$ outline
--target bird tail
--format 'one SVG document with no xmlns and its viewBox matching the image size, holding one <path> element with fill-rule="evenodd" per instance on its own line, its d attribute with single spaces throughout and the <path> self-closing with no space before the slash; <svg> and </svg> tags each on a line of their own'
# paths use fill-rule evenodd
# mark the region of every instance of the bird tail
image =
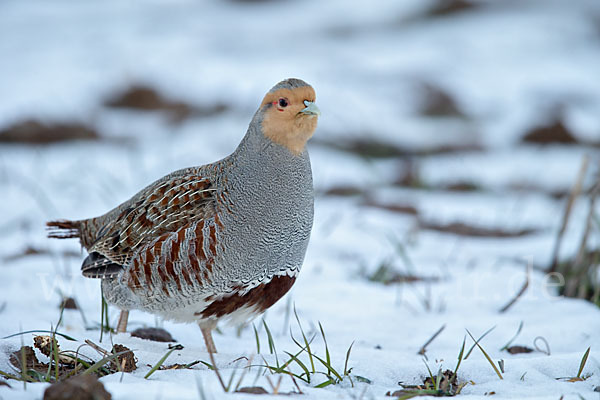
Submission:
<svg viewBox="0 0 600 400">
<path fill-rule="evenodd" d="M 50 221 L 46 223 L 48 231 L 48 237 L 51 238 L 65 239 L 70 238 L 81 238 L 81 221 L 60 220 L 56 221 Z"/>
</svg>

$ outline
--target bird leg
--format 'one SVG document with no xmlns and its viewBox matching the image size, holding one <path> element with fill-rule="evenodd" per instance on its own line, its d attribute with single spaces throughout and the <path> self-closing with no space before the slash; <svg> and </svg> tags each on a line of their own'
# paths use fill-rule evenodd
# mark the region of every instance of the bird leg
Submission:
<svg viewBox="0 0 600 400">
<path fill-rule="evenodd" d="M 211 353 L 217 353 L 217 352 L 212 336 L 212 331 L 216 326 L 216 320 L 208 320 L 204 321 L 198 323 L 204 339 L 207 350 Z"/>
<path fill-rule="evenodd" d="M 126 332 L 128 319 L 129 311 L 127 310 L 121 310 L 117 327 L 117 333 L 122 333 Z"/>
</svg>

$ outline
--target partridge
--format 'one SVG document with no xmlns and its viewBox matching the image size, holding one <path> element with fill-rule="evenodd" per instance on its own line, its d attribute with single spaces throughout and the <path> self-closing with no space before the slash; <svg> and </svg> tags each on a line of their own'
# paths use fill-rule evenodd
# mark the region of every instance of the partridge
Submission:
<svg viewBox="0 0 600 400">
<path fill-rule="evenodd" d="M 287 293 L 294 283 L 303 263 L 313 222 L 313 189 L 310 159 L 305 145 L 316 129 L 319 110 L 315 103 L 315 92 L 311 86 L 299 79 L 287 79 L 277 84 L 267 93 L 250 123 L 246 133 L 236 150 L 228 156 L 211 164 L 178 170 L 152 183 L 127 201 L 99 217 L 80 220 L 63 220 L 47 222 L 50 238 L 78 238 L 89 254 L 81 266 L 83 276 L 101 279 L 102 293 L 107 301 L 121 309 L 117 331 L 125 332 L 129 310 L 138 309 L 178 322 L 198 322 L 208 351 L 216 352 L 211 333 L 219 320 L 245 322 L 261 314 Z"/>
</svg>

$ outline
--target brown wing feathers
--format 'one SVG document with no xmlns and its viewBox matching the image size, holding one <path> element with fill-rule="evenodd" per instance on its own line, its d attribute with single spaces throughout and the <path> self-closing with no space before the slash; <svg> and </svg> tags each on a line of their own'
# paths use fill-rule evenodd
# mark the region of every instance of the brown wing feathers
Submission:
<svg viewBox="0 0 600 400">
<path fill-rule="evenodd" d="M 170 297 L 175 289 L 179 292 L 185 292 L 194 287 L 201 287 L 210 281 L 216 256 L 217 238 L 217 221 L 210 219 L 205 219 L 183 226 L 179 230 L 165 234 L 157 238 L 152 242 L 147 244 L 134 254 L 131 260 L 131 267 L 126 270 L 123 278 L 132 290 L 142 289 L 150 292 L 157 290 Z"/>
<path fill-rule="evenodd" d="M 130 201 L 101 217 L 80 221 L 53 221 L 46 223 L 50 231 L 48 236 L 52 238 L 80 238 L 83 246 L 91 252 L 81 267 L 83 275 L 88 277 L 103 278 L 114 276 L 130 261 L 135 252 L 153 240 L 171 232 L 176 232 L 192 222 L 214 216 L 214 188 L 209 180 L 197 175 L 186 175 L 156 183 L 138 194 Z"/>
</svg>

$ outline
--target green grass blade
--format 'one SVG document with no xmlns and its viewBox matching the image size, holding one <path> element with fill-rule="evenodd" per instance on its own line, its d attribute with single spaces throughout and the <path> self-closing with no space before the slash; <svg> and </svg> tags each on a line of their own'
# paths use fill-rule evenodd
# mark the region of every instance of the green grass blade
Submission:
<svg viewBox="0 0 600 400">
<path fill-rule="evenodd" d="M 353 346 L 354 342 L 353 340 L 347 352 L 344 367 L 344 376 L 349 375 L 350 371 L 348 370 L 348 366 L 351 350 Z"/>
<path fill-rule="evenodd" d="M 198 360 L 195 360 L 197 361 L 194 361 L 185 365 L 184 368 L 185 369 L 190 369 L 191 367 L 196 365 L 200 363 L 202 361 Z"/>
<path fill-rule="evenodd" d="M 293 360 L 291 357 L 290 360 L 289 360 L 282 365 L 280 366 L 278 365 L 275 370 L 276 373 L 283 373 L 288 366 Z M 296 357 L 297 358 L 299 354 L 301 354 L 304 350 L 305 349 L 301 349 L 294 357 Z M 263 359 L 267 365 L 269 364 L 264 359 L 264 357 L 263 356 Z M 286 352 L 286 353 L 290 354 L 287 352 Z"/>
<path fill-rule="evenodd" d="M 105 364 L 115 359 L 116 359 L 121 355 L 131 352 L 130 350 L 126 350 L 126 351 L 119 352 L 103 358 L 95 363 L 83 372 L 82 375 L 85 375 L 93 373 L 97 371 L 102 368 Z"/>
<path fill-rule="evenodd" d="M 267 334 L 269 348 L 270 354 L 274 354 L 275 350 L 275 347 L 273 339 L 270 331 L 264 319 L 262 321 L 265 328 L 265 330 Z"/>
<path fill-rule="evenodd" d="M 1 370 L 0 371 L 0 376 L 2 376 L 8 379 L 13 379 L 20 382 L 21 378 L 15 375 L 13 375 L 9 373 L 5 372 Z"/>
<path fill-rule="evenodd" d="M 255 325 L 253 324 L 252 323 L 255 336 L 257 352 L 257 354 L 260 354 L 260 341 L 258 333 Z"/>
<path fill-rule="evenodd" d="M 62 337 L 67 340 L 72 341 L 76 341 L 78 340 L 74 338 L 65 334 L 64 334 L 50 330 L 31 330 L 27 331 L 24 331 L 3 337 L 2 339 L 6 339 L 21 335 L 32 333 L 47 333 L 51 334 L 54 333 L 54 334 Z"/>
<path fill-rule="evenodd" d="M 290 334 L 291 338 L 296 345 L 300 348 L 304 350 L 308 350 L 310 349 L 310 345 L 314 340 L 315 339 L 317 334 L 316 333 L 314 334 L 313 335 L 310 340 L 305 341 L 305 346 L 302 346 L 294 337 L 290 328 Z"/>
<path fill-rule="evenodd" d="M 226 388 L 225 392 L 229 392 L 231 389 L 235 375 L 236 375 L 236 371 L 237 370 L 233 369 L 229 380 L 227 385 Z"/>
<path fill-rule="evenodd" d="M 183 346 L 178 344 L 179 345 L 171 346 L 168 352 L 158 361 L 144 377 L 144 379 L 148 379 L 166 360 L 174 351 L 183 349 Z"/>
<path fill-rule="evenodd" d="M 279 363 L 277 354 L 274 340 L 270 330 L 267 325 L 265 320 L 263 318 L 263 324 L 265 328 L 267 334 L 270 353 L 275 355 L 276 363 L 279 368 Z"/>
<path fill-rule="evenodd" d="M 319 327 L 321 332 L 325 347 L 326 359 L 326 360 L 329 365 L 331 364 L 330 353 L 329 353 L 327 341 L 325 335 L 324 330 L 320 322 L 318 322 Z"/>
<path fill-rule="evenodd" d="M 432 372 L 430 368 L 424 358 L 423 361 L 428 371 L 429 376 L 431 380 L 432 384 L 434 384 L 435 380 Z"/>
<path fill-rule="evenodd" d="M 214 366 L 211 364 L 207 362 L 200 360 L 199 361 L 199 362 L 208 367 L 209 370 L 214 370 Z"/>
<path fill-rule="evenodd" d="M 57 329 L 59 328 L 62 322 L 63 318 L 64 308 L 65 310 L 64 305 L 65 304 L 61 304 L 59 316 L 59 319 L 57 323 L 56 328 Z"/>
<path fill-rule="evenodd" d="M 32 380 L 39 382 L 45 382 L 46 376 L 46 375 L 39 372 L 35 370 L 28 370 L 27 373 L 28 376 L 32 378 Z"/>
<path fill-rule="evenodd" d="M 304 363 L 297 358 L 297 355 L 294 355 L 286 351 L 285 353 L 289 355 L 292 361 L 296 362 L 308 377 L 310 376 L 309 370 L 308 369 Z"/>
<path fill-rule="evenodd" d="M 330 385 L 336 383 L 330 379 L 326 381 L 325 381 L 320 384 L 315 386 L 315 388 L 324 388 Z"/>
<path fill-rule="evenodd" d="M 581 361 L 577 376 L 577 378 L 580 378 L 586 363 L 591 350 L 591 347 L 588 347 Z"/>
<path fill-rule="evenodd" d="M 101 309 L 100 328 L 100 336 L 99 341 L 102 342 L 104 329 L 104 323 L 105 303 L 104 298 L 102 293 L 101 298 Z"/>
<path fill-rule="evenodd" d="M 455 369 L 450 380 L 450 383 L 454 382 L 457 376 L 458 371 L 463 359 L 463 356 L 465 348 L 466 340 L 466 335 L 463 339 L 463 341 L 462 346 L 458 356 L 458 361 Z"/>
<path fill-rule="evenodd" d="M 308 384 L 309 383 L 311 383 L 305 378 L 301 376 L 303 375 L 298 375 L 285 370 L 280 372 L 279 368 L 266 364 L 264 365 L 251 365 L 253 366 L 257 366 L 266 368 L 273 373 L 279 373 L 288 375 L 292 377 L 297 378 Z M 260 376 L 260 372 L 259 370 L 259 374 Z"/>
<path fill-rule="evenodd" d="M 23 339 L 21 338 L 20 358 L 21 379 L 24 383 L 24 389 L 26 389 L 26 379 L 25 377 L 27 376 L 26 372 L 27 368 L 25 351 L 25 347 L 23 345 Z"/>
<path fill-rule="evenodd" d="M 478 347 L 490 364 L 500 379 L 502 380 L 503 378 L 500 372 L 494 363 L 489 356 L 478 342 L 477 340 L 476 342 L 473 336 L 469 331 L 468 329 L 466 330 L 470 337 L 475 341 L 475 345 Z"/>
<path fill-rule="evenodd" d="M 521 331 L 523 327 L 524 323 L 522 320 L 519 325 L 518 329 L 514 336 L 500 349 L 500 351 L 504 351 L 508 349 L 515 339 L 517 338 Z"/>
<path fill-rule="evenodd" d="M 52 350 L 55 366 L 55 381 L 58 382 L 59 374 L 59 362 L 58 347 L 58 343 L 57 343 L 54 331 L 53 332 L 51 338 Z M 62 312 L 59 321 L 62 319 Z"/>
<path fill-rule="evenodd" d="M 435 387 L 434 387 L 436 391 L 440 390 L 440 385 L 442 377 L 442 372 L 441 365 L 440 367 L 438 370 L 438 371 L 435 382 Z"/>
<path fill-rule="evenodd" d="M 315 358 L 325 366 L 328 370 L 330 372 L 341 382 L 343 379 L 339 373 L 332 367 L 330 363 L 327 363 L 327 362 L 316 355 L 313 355 L 314 359 Z"/>
<path fill-rule="evenodd" d="M 303 369 L 306 369 L 305 372 L 307 376 L 307 383 L 310 383 L 311 377 L 310 372 L 308 369 L 297 357 L 308 348 L 306 347 L 307 346 L 303 347 L 302 346 L 299 342 L 297 342 L 293 336 L 290 327 L 290 335 L 295 344 L 299 347 L 300 347 L 300 349 L 293 358 L 293 360 L 300 364 Z M 313 336 L 309 343 L 313 341 L 315 337 L 315 336 Z M 288 362 L 283 367 L 283 368 L 287 367 Z"/>
<path fill-rule="evenodd" d="M 47 383 L 49 383 L 51 381 L 52 363 L 48 363 L 48 369 L 47 369 L 44 381 Z"/>
<path fill-rule="evenodd" d="M 257 366 L 266 368 L 273 373 L 287 374 L 288 375 L 292 376 L 301 380 L 307 383 L 311 383 L 306 379 L 285 369 L 289 364 L 290 362 L 291 364 L 292 359 L 288 360 L 288 362 L 282 366 L 281 367 L 277 367 L 269 365 L 265 358 L 261 356 L 263 360 L 264 364 L 262 365 L 250 365 L 249 367 Z"/>
<path fill-rule="evenodd" d="M 496 326 L 493 326 L 493 327 L 489 329 L 483 334 L 475 341 L 475 339 L 473 339 L 475 342 L 475 344 L 471 347 L 463 359 L 467 360 L 471 353 L 479 342 L 492 331 L 494 330 Z"/>
<path fill-rule="evenodd" d="M 294 314 L 296 319 L 303 338 L 304 342 L 305 343 L 308 355 L 311 366 L 312 372 L 314 374 L 316 370 L 315 371 L 315 366 L 309 341 L 308 341 L 300 321 L 298 316 L 297 311 L 294 304 Z M 312 338 L 311 341 L 312 343 Z"/>
</svg>

